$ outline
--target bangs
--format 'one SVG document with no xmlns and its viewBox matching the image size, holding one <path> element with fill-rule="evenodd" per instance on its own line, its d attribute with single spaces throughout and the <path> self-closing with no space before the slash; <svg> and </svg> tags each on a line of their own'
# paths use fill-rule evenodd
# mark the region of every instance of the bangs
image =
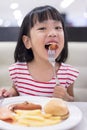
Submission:
<svg viewBox="0 0 87 130">
<path fill-rule="evenodd" d="M 43 9 L 44 8 L 37 10 L 39 11 L 35 10 L 33 11 L 31 17 L 31 27 L 33 27 L 36 23 L 37 22 L 42 22 L 46 20 L 50 19 L 58 21 L 61 21 L 62 23 L 62 18 L 60 14 L 56 9 L 52 8 L 49 8 L 45 9 L 47 8 Z"/>
</svg>

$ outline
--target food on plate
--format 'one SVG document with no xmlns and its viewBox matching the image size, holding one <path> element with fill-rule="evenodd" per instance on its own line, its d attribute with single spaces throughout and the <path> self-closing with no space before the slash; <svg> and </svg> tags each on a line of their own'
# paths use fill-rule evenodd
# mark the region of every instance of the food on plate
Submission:
<svg viewBox="0 0 87 130">
<path fill-rule="evenodd" d="M 56 124 L 61 122 L 61 118 L 56 116 L 52 116 L 51 114 L 47 114 L 43 112 L 39 109 L 37 110 L 15 110 L 16 115 L 15 116 L 16 124 L 26 126 L 38 127 L 39 126 L 46 126 Z"/>
<path fill-rule="evenodd" d="M 14 118 L 13 112 L 8 109 L 8 107 L 0 107 L 0 120 L 3 120 L 7 122 L 13 122 Z"/>
<path fill-rule="evenodd" d="M 64 119 L 68 118 L 69 114 L 69 111 L 66 103 L 63 99 L 57 98 L 52 98 L 49 102 L 48 101 L 46 105 L 45 103 L 44 109 L 45 113 L 52 114 L 50 115 L 56 116 L 60 116 L 62 120 L 63 119 Z"/>
<path fill-rule="evenodd" d="M 61 122 L 63 120 L 67 118 L 68 118 L 69 114 L 69 111 L 67 106 L 65 102 L 61 99 L 51 98 L 48 102 L 43 105 L 45 106 L 43 106 L 39 104 L 34 103 L 25 101 L 25 102 L 18 103 L 14 104 L 11 104 L 7 106 L 0 108 L 0 120 L 2 120 L 6 122 L 10 123 L 14 125 L 20 125 L 25 126 L 32 127 L 47 126 L 57 124 Z"/>
<path fill-rule="evenodd" d="M 42 109 L 42 106 L 39 104 L 37 104 L 25 101 L 25 102 L 14 104 L 9 106 L 9 109 L 13 111 L 17 109 L 24 110 L 31 110 Z"/>
</svg>

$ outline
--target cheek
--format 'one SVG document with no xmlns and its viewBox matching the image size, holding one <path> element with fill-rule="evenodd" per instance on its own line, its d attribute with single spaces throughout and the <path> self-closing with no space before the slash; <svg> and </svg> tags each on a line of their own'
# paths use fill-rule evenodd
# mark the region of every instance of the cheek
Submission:
<svg viewBox="0 0 87 130">
<path fill-rule="evenodd" d="M 65 42 L 64 37 L 64 33 L 61 33 L 60 36 L 60 46 L 63 47 L 64 47 L 64 40 Z"/>
<path fill-rule="evenodd" d="M 64 34 L 62 33 L 59 38 L 59 44 L 58 55 L 60 54 L 64 47 Z"/>
<path fill-rule="evenodd" d="M 59 38 L 61 46 L 62 45 L 64 45 L 64 33 L 60 33 Z"/>
</svg>

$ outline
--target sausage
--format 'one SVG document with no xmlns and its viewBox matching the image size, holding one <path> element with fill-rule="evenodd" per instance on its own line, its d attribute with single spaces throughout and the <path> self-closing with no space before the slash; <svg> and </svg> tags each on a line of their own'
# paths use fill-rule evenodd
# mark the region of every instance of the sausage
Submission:
<svg viewBox="0 0 87 130">
<path fill-rule="evenodd" d="M 36 104 L 29 102 L 25 101 L 25 102 L 11 105 L 10 104 L 9 109 L 13 111 L 18 109 L 23 110 L 31 110 L 42 109 L 42 106 L 38 104 Z"/>
<path fill-rule="evenodd" d="M 57 44 L 50 44 L 49 46 L 49 50 L 56 50 L 58 48 Z"/>
</svg>

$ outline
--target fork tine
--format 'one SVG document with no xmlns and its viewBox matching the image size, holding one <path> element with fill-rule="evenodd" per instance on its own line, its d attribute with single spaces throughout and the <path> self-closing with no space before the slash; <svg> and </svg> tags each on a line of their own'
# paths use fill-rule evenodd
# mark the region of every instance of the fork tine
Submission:
<svg viewBox="0 0 87 130">
<path fill-rule="evenodd" d="M 48 50 L 48 55 L 50 63 L 51 62 L 55 62 L 55 50 Z"/>
<path fill-rule="evenodd" d="M 48 50 L 48 55 L 51 57 L 55 58 L 55 50 Z"/>
</svg>

